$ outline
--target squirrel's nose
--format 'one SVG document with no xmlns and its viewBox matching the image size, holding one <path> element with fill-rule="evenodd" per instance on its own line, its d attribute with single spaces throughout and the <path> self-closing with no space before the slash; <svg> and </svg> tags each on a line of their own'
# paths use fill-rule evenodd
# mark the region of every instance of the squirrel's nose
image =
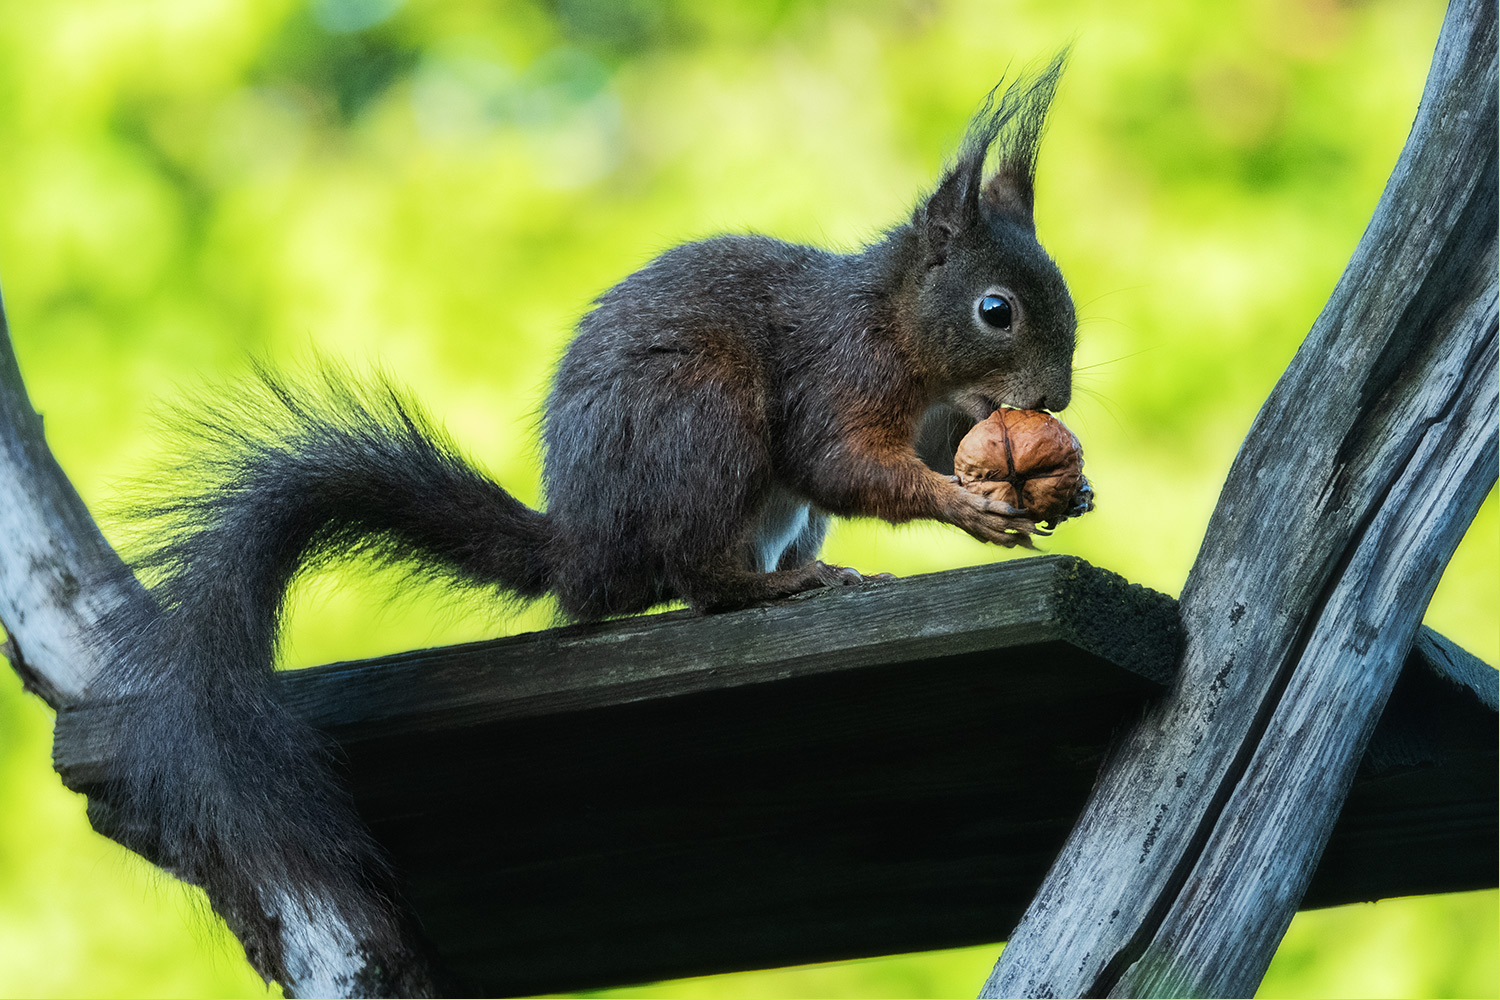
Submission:
<svg viewBox="0 0 1500 1000">
<path fill-rule="evenodd" d="M 1061 389 L 1050 392 L 1041 398 L 1033 408 L 1055 412 L 1065 409 L 1071 400 L 1071 386 L 1066 386 Z"/>
<path fill-rule="evenodd" d="M 1051 387 L 1032 397 L 1023 397 L 1018 394 L 1002 397 L 1002 402 L 1006 405 L 1021 409 L 1034 410 L 1059 411 L 1067 407 L 1071 399 L 1071 385 L 1067 383 Z"/>
</svg>

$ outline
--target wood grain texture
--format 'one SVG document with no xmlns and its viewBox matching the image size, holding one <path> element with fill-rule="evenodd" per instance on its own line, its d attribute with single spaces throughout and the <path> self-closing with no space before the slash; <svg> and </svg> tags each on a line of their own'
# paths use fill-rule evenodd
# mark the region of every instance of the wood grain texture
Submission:
<svg viewBox="0 0 1500 1000">
<path fill-rule="evenodd" d="M 409 899 L 446 968 L 476 996 L 563 991 L 715 972 L 982 943 L 1018 919 L 1081 808 L 1113 740 L 1166 689 L 1179 638 L 1175 602 L 1074 559 L 1042 557 L 833 591 L 721 616 L 657 615 L 293 672 L 280 681 L 299 711 L 338 739 L 361 812 L 404 875 Z M 1310 906 L 1494 885 L 1497 771 L 1493 671 L 1427 632 L 1392 696 L 1307 899 Z M 90 706 L 60 717 L 58 766 L 76 788 L 96 775 Z"/>
<path fill-rule="evenodd" d="M 520 718 L 585 712 L 591 709 L 890 664 L 900 664 L 1030 645 L 1062 643 L 1163 686 L 1180 641 L 1174 600 L 1072 557 L 1046 556 L 803 595 L 734 613 L 704 616 L 685 611 L 577 625 L 462 646 L 427 650 L 283 673 L 279 677 L 283 698 L 297 713 L 344 743 L 408 732 L 429 734 Z M 107 752 L 100 739 L 108 706 L 91 703 L 58 718 L 58 764 L 71 785 L 87 787 Z"/>
<path fill-rule="evenodd" d="M 1327 307 L 1256 421 L 1230 473 L 1181 603 L 1188 642 L 1173 694 L 1123 741 L 1058 859 L 984 988 L 985 996 L 1252 995 L 1306 883 L 1442 567 L 1496 476 L 1496 37 L 1493 5 L 1459 0 L 1450 6 L 1416 124 L 1374 217 Z"/>
<path fill-rule="evenodd" d="M 1174 601 L 1072 557 L 1050 556 L 815 592 L 739 612 L 706 617 L 684 612 L 565 627 L 484 644 L 484 670 L 494 675 L 483 689 L 473 685 L 472 662 L 458 659 L 458 674 L 449 674 L 450 651 L 427 651 L 384 659 L 378 674 L 365 664 L 351 665 L 358 680 L 344 681 L 340 664 L 282 675 L 287 699 L 317 725 L 338 733 L 348 721 L 381 726 L 460 727 L 498 718 L 553 713 L 846 670 L 1053 641 L 1065 642 L 1163 684 L 1178 644 Z M 339 684 L 337 699 L 318 689 L 324 684 Z"/>
<path fill-rule="evenodd" d="M 1406 895 L 1494 887 L 1500 880 L 1495 845 L 1500 839 L 1500 768 L 1497 763 L 1500 733 L 1496 718 L 1497 671 L 1424 626 L 1405 662 L 1368 745 L 1338 819 L 1300 906 L 1306 908 Z"/>
</svg>

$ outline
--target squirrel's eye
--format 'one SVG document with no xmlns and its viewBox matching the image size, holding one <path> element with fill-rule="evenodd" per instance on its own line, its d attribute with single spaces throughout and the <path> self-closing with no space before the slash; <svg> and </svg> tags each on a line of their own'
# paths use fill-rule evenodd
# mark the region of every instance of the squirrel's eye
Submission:
<svg viewBox="0 0 1500 1000">
<path fill-rule="evenodd" d="M 978 310 L 980 317 L 987 325 L 1003 330 L 1009 330 L 1012 324 L 1012 307 L 1010 303 L 1005 297 L 993 294 L 984 296 L 978 304 Z"/>
</svg>

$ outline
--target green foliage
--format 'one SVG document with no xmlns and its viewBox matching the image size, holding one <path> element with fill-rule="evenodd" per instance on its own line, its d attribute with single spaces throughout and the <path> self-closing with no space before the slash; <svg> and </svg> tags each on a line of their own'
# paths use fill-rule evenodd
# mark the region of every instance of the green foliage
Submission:
<svg viewBox="0 0 1500 1000">
<path fill-rule="evenodd" d="M 968 115 L 1001 73 L 1076 43 L 1039 167 L 1038 229 L 1070 279 L 1081 308 L 1080 397 L 1066 416 L 1085 444 L 1100 507 L 1048 543 L 1170 593 L 1180 588 L 1239 440 L 1336 282 L 1407 135 L 1443 10 L 1438 0 L 1257 0 L 1242 4 L 984 3 L 974 0 L 475 3 L 470 0 L 130 0 L 109 4 L 59 0 L 7 6 L 0 18 L 0 268 L 21 365 L 59 459 L 96 510 L 115 480 L 147 465 L 154 447 L 146 414 L 181 385 L 240 374 L 251 352 L 284 363 L 319 352 L 391 367 L 500 480 L 530 502 L 538 497 L 535 412 L 572 323 L 595 295 L 673 242 L 722 230 L 750 230 L 850 248 L 908 213 L 962 133 Z M 192 894 L 86 830 L 82 801 L 59 788 L 48 767 L 48 714 L 0 672 L 0 995 L 260 995 L 263 991 Z M 1496 996 L 1495 893 L 1396 901 L 1299 916 L 1265 984 L 1266 995 Z M 286 659 L 297 665 L 546 626 L 548 608 L 504 621 L 353 573 L 312 579 L 298 592 Z M 654 986 L 651 996 L 972 995 L 997 951 L 994 947 Z M 1497 512 L 1492 496 L 1451 564 L 1427 621 L 1492 663 L 1497 659 Z M 867 569 L 911 573 L 1010 557 L 942 526 L 844 523 L 833 534 L 830 557 Z"/>
</svg>

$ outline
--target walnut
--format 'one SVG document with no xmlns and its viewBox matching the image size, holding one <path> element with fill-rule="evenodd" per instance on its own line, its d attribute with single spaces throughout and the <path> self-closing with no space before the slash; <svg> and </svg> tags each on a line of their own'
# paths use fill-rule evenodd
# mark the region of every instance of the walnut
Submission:
<svg viewBox="0 0 1500 1000">
<path fill-rule="evenodd" d="M 973 427 L 961 442 L 954 457 L 954 470 L 962 487 L 1024 510 L 1034 519 L 1050 527 L 1071 516 L 1081 514 L 1093 508 L 1093 492 L 1082 472 L 1082 449 L 1076 437 L 1056 417 L 1041 411 L 1000 409 Z"/>
</svg>

